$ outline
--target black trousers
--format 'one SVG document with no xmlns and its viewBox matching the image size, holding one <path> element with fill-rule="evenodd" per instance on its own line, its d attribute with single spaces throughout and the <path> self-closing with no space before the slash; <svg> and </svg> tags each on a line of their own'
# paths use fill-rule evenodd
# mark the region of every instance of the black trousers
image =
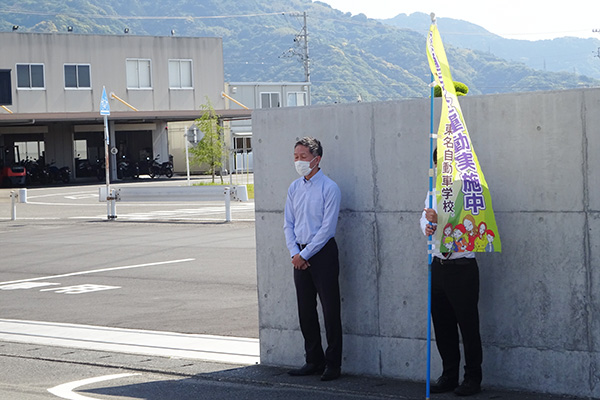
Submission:
<svg viewBox="0 0 600 400">
<path fill-rule="evenodd" d="M 479 326 L 478 302 L 479 298 L 479 272 L 477 262 L 474 258 L 462 258 L 454 260 L 441 260 L 434 258 L 432 262 L 432 292 L 431 311 L 436 340 L 436 344 L 442 360 L 444 375 L 452 379 L 458 379 L 460 366 L 459 329 L 462 337 L 465 360 L 465 378 L 481 384 L 482 374 L 482 349 Z"/>
<path fill-rule="evenodd" d="M 342 359 L 342 335 L 340 294 L 338 277 L 339 271 L 338 249 L 335 241 L 332 237 L 320 251 L 308 260 L 311 266 L 304 270 L 294 269 L 294 280 L 296 289 L 300 326 L 305 342 L 306 362 L 319 364 L 325 361 L 329 366 L 340 367 Z M 327 350 L 323 352 L 317 308 L 317 294 L 321 303 L 327 339 Z"/>
</svg>

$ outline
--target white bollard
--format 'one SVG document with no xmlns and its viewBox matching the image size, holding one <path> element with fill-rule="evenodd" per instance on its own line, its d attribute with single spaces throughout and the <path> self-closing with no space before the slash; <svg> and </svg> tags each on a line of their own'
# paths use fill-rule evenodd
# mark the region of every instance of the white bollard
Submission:
<svg viewBox="0 0 600 400">
<path fill-rule="evenodd" d="M 117 218 L 116 209 L 116 191 L 115 189 L 111 189 L 111 193 L 109 205 L 109 210 L 108 220 L 114 220 Z"/>
<path fill-rule="evenodd" d="M 226 222 L 231 222 L 231 191 L 230 187 L 225 187 L 225 197 L 226 217 Z"/>
<path fill-rule="evenodd" d="M 11 191 L 10 193 L 12 209 L 11 216 L 11 220 L 16 220 L 16 198 L 18 198 L 18 194 L 14 191 Z"/>
<path fill-rule="evenodd" d="M 26 188 L 22 189 L 18 189 L 20 190 L 18 192 L 14 191 L 14 190 L 10 192 L 12 211 L 11 209 L 11 220 L 16 220 L 16 206 L 17 202 L 22 203 L 27 203 L 27 189 Z"/>
</svg>

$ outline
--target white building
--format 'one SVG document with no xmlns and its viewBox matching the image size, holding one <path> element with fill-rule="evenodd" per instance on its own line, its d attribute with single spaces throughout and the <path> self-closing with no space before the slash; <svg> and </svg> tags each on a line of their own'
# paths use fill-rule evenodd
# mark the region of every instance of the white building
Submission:
<svg viewBox="0 0 600 400">
<path fill-rule="evenodd" d="M 82 35 L 70 33 L 36 33 L 0 32 L 0 44 L 2 51 L 0 70 L 10 70 L 12 104 L 0 109 L 0 146 L 19 146 L 21 157 L 39 158 L 44 153 L 46 162 L 55 161 L 57 165 L 69 165 L 77 177 L 76 158 L 95 160 L 104 158 L 104 123 L 99 111 L 104 87 L 109 98 L 109 144 L 118 151 L 111 159 L 112 177 L 115 172 L 116 158 L 125 156 L 135 162 L 160 155 L 160 161 L 168 161 L 169 149 L 167 123 L 171 121 L 189 121 L 200 117 L 199 108 L 208 98 L 219 115 L 225 120 L 232 117 L 250 118 L 251 110 L 225 110 L 225 99 L 221 95 L 224 88 L 223 52 L 221 38 L 161 37 L 118 35 Z"/>
<path fill-rule="evenodd" d="M 233 110 L 242 110 L 244 105 L 250 109 L 301 106 L 311 105 L 310 92 L 311 84 L 307 82 L 232 82 L 227 84 L 227 95 L 233 99 L 229 101 L 229 107 Z M 252 142 L 252 120 L 238 120 L 230 123 L 232 153 L 230 157 L 230 165 L 233 171 L 238 172 L 253 171 Z"/>
</svg>

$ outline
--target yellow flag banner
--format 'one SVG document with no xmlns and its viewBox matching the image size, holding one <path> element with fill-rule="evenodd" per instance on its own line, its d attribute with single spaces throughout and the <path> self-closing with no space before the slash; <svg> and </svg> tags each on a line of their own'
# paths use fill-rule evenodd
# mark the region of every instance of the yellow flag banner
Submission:
<svg viewBox="0 0 600 400">
<path fill-rule="evenodd" d="M 442 252 L 501 252 L 501 245 L 488 186 L 473 148 L 457 97 L 441 37 L 436 25 L 432 23 L 427 40 L 427 54 L 431 71 L 441 89 L 443 102 L 440 123 L 437 135 L 437 156 L 436 199 L 438 214 L 438 226 L 434 238 L 435 247 Z"/>
</svg>

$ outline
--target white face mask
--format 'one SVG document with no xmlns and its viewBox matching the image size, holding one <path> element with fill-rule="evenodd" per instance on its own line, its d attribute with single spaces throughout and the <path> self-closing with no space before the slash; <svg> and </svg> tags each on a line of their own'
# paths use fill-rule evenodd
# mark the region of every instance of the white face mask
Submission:
<svg viewBox="0 0 600 400">
<path fill-rule="evenodd" d="M 298 174 L 302 176 L 306 176 L 310 174 L 314 167 L 312 168 L 310 167 L 310 163 L 317 157 L 315 157 L 310 161 L 295 161 L 295 167 Z"/>
</svg>

